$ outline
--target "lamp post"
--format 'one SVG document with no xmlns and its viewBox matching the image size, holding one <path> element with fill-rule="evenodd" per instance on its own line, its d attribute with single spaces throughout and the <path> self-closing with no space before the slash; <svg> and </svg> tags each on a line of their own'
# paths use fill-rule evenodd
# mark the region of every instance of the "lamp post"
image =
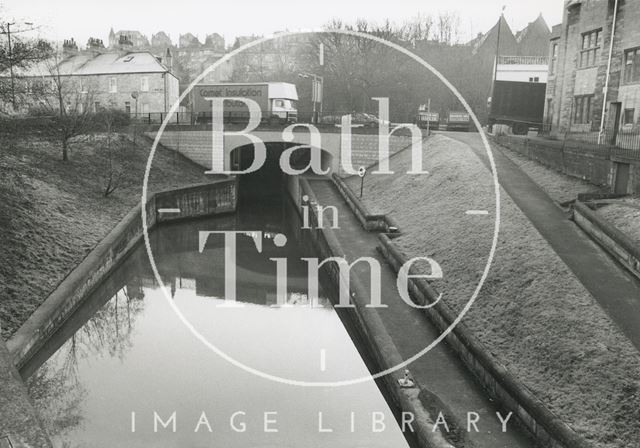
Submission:
<svg viewBox="0 0 640 448">
<path fill-rule="evenodd" d="M 500 51 L 501 27 L 501 23 L 504 16 L 504 12 L 506 8 L 506 5 L 502 7 L 500 17 L 498 23 L 496 45 L 495 61 L 493 75 L 493 80 L 490 91 L 490 98 L 493 99 L 494 88 L 497 77 L 499 59 Z"/>
<path fill-rule="evenodd" d="M 8 42 L 8 55 L 10 75 L 11 85 L 11 90 L 12 106 L 15 111 L 16 106 L 15 95 L 15 79 L 13 67 L 13 56 L 12 52 L 11 31 L 11 26 L 16 24 L 16 22 L 5 22 L 6 30 L 1 32 L 0 34 L 6 34 Z M 33 30 L 31 29 L 27 29 L 25 30 L 18 30 L 13 32 L 14 34 Z M 33 26 L 33 23 L 29 22 L 24 22 L 23 25 Z"/>
<path fill-rule="evenodd" d="M 298 76 L 305 79 L 312 78 L 312 93 L 313 113 L 312 122 L 316 124 L 318 123 L 318 117 L 317 104 L 319 104 L 319 114 L 321 117 L 323 110 L 323 88 L 324 80 L 322 76 L 310 73 L 300 73 Z"/>
</svg>

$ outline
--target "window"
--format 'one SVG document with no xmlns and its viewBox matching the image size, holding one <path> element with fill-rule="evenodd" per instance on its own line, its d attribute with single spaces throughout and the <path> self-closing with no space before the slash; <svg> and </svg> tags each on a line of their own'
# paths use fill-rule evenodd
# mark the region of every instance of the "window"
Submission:
<svg viewBox="0 0 640 448">
<path fill-rule="evenodd" d="M 144 92 L 148 92 L 149 90 L 149 78 L 147 77 L 142 77 L 141 80 L 141 91 Z"/>
<path fill-rule="evenodd" d="M 623 125 L 633 125 L 634 121 L 635 109 L 629 108 L 628 108 L 624 110 L 623 119 Z"/>
<path fill-rule="evenodd" d="M 553 43 L 552 46 L 551 50 L 550 67 L 550 74 L 554 74 L 555 73 L 558 56 L 558 50 L 559 48 L 558 43 Z"/>
<path fill-rule="evenodd" d="M 88 92 L 87 87 L 87 83 L 81 77 L 79 81 L 80 83 L 80 89 L 81 93 L 86 93 Z"/>
<path fill-rule="evenodd" d="M 149 113 L 149 104 L 147 103 L 143 103 L 142 106 L 142 113 L 147 114 Z"/>
<path fill-rule="evenodd" d="M 529 82 L 537 82 L 535 83 L 539 82 L 539 77 L 530 77 L 529 80 Z"/>
<path fill-rule="evenodd" d="M 286 105 L 284 105 L 284 101 L 279 99 L 277 100 L 275 100 L 275 106 L 281 108 L 282 108 Z"/>
<path fill-rule="evenodd" d="M 93 106 L 93 112 L 96 113 L 100 110 L 100 102 L 96 101 Z"/>
<path fill-rule="evenodd" d="M 585 96 L 581 96 L 575 97 L 574 110 L 574 123 L 579 124 L 586 124 L 591 122 L 591 111 L 592 101 L 593 95 L 587 95 Z"/>
<path fill-rule="evenodd" d="M 582 68 L 589 67 L 597 65 L 599 58 L 601 42 L 601 29 L 582 34 L 582 41 L 579 67 Z"/>
<path fill-rule="evenodd" d="M 624 83 L 640 82 L 640 48 L 636 48 L 629 50 L 625 51 L 624 62 L 625 62 L 624 69 Z"/>
<path fill-rule="evenodd" d="M 111 78 L 109 78 L 109 89 L 110 93 L 117 93 L 117 78 L 113 77 Z"/>
<path fill-rule="evenodd" d="M 131 112 L 131 104 L 128 100 L 126 103 L 125 101 L 125 112 L 128 114 L 132 113 Z"/>
</svg>

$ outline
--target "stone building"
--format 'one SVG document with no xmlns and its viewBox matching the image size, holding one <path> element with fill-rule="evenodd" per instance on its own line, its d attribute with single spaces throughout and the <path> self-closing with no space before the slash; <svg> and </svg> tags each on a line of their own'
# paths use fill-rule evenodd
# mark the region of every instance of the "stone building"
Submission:
<svg viewBox="0 0 640 448">
<path fill-rule="evenodd" d="M 553 132 L 569 132 L 598 134 L 613 143 L 624 147 L 623 134 L 638 131 L 640 116 L 640 25 L 640 2 L 625 0 L 566 0 L 562 24 L 554 28 L 549 47 L 550 63 L 545 116 Z"/>
<path fill-rule="evenodd" d="M 179 95 L 178 79 L 155 56 L 148 52 L 103 52 L 83 51 L 56 59 L 42 62 L 22 71 L 15 73 L 17 80 L 16 90 L 21 93 L 24 112 L 44 106 L 60 104 L 49 98 L 58 89 L 63 92 L 65 107 L 69 108 L 84 109 L 89 107 L 95 111 L 101 108 L 110 108 L 123 110 L 133 114 L 155 114 L 159 120 L 160 113 L 166 113 L 178 99 Z M 4 72 L 0 74 L 0 82 L 8 82 L 9 73 Z"/>
</svg>

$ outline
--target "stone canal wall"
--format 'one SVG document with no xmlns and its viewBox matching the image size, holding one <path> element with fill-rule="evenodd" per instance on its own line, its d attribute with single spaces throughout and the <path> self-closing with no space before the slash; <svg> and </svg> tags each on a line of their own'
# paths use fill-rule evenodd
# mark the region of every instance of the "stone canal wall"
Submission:
<svg viewBox="0 0 640 448">
<path fill-rule="evenodd" d="M 142 216 L 141 205 L 137 205 L 120 222 L 58 286 L 38 309 L 29 318 L 7 343 L 7 347 L 12 355 L 15 366 L 20 370 L 26 363 L 73 313 L 93 289 L 97 287 L 143 238 Z M 237 198 L 236 183 L 235 178 L 206 184 L 196 185 L 178 189 L 156 193 L 148 196 L 146 206 L 146 219 L 149 230 L 163 222 L 227 213 L 235 210 Z"/>
<path fill-rule="evenodd" d="M 592 209 L 589 205 L 580 201 L 576 201 L 573 208 L 573 220 L 595 241 L 600 245 L 612 256 L 629 271 L 640 279 L 640 247 L 626 235 Z"/>
</svg>

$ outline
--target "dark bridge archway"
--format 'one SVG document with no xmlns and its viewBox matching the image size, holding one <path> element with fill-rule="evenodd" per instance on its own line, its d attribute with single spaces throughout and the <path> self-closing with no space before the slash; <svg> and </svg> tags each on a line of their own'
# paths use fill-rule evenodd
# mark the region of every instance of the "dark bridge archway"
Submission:
<svg viewBox="0 0 640 448">
<path fill-rule="evenodd" d="M 283 151 L 298 145 L 297 143 L 275 142 L 266 142 L 265 145 L 267 149 L 265 162 L 259 170 L 238 176 L 239 199 L 243 202 L 248 200 L 255 201 L 267 201 L 281 197 L 288 174 L 284 173 L 280 165 L 280 161 Z M 232 169 L 236 171 L 246 170 L 252 165 L 254 158 L 254 147 L 252 143 L 233 149 L 230 154 Z M 311 159 L 311 148 L 306 147 L 296 149 L 291 155 L 290 159 L 292 168 L 298 170 L 308 167 Z M 333 171 L 334 157 L 332 153 L 321 149 L 321 169 L 325 171 L 329 170 L 329 174 Z M 303 175 L 316 175 L 309 168 Z"/>
</svg>

